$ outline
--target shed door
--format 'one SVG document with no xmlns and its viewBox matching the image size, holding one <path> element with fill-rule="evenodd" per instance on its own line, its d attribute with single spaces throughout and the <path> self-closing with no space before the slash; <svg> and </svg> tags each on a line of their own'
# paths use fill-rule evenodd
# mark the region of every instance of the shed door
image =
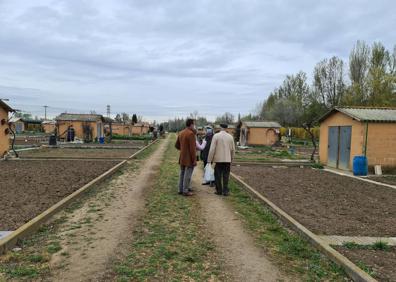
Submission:
<svg viewBox="0 0 396 282">
<path fill-rule="evenodd" d="M 338 156 L 339 131 L 339 127 L 329 127 L 328 136 L 328 161 L 327 165 L 331 167 L 337 168 Z"/>
<path fill-rule="evenodd" d="M 16 131 L 16 133 L 20 133 L 23 132 L 23 123 L 15 123 Z"/>
<path fill-rule="evenodd" d="M 339 149 L 339 163 L 338 167 L 341 169 L 345 169 L 345 170 L 349 169 L 350 156 L 351 146 L 351 126 L 341 126 L 340 128 Z"/>
<path fill-rule="evenodd" d="M 99 138 L 103 136 L 102 131 L 102 123 L 98 123 L 97 126 L 97 138 Z"/>
</svg>

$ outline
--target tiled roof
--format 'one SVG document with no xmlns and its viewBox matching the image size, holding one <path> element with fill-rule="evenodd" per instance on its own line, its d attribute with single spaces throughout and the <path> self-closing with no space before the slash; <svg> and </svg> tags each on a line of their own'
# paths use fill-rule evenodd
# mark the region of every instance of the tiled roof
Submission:
<svg viewBox="0 0 396 282">
<path fill-rule="evenodd" d="M 278 122 L 270 121 L 247 121 L 242 123 L 248 127 L 253 128 L 280 128 L 281 126 Z"/>
<path fill-rule="evenodd" d="M 15 110 L 13 109 L 7 104 L 2 100 L 0 98 L 0 107 L 4 109 L 9 112 L 14 112 Z"/>
<path fill-rule="evenodd" d="M 340 112 L 358 121 L 365 122 L 396 122 L 396 108 L 389 108 L 367 107 L 336 107 L 327 113 L 319 119 L 320 123 L 322 121 L 335 112 Z"/>
<path fill-rule="evenodd" d="M 96 121 L 103 120 L 103 116 L 102 115 L 92 114 L 78 114 L 62 113 L 55 119 L 58 121 Z"/>
</svg>

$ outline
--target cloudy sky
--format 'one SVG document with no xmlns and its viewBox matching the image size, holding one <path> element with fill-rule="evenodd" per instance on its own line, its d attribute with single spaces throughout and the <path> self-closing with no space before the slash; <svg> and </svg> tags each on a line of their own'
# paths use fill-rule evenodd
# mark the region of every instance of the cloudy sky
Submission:
<svg viewBox="0 0 396 282">
<path fill-rule="evenodd" d="M 148 120 L 163 120 L 177 116 L 184 116 L 195 110 L 211 119 L 225 111 L 246 114 L 289 74 L 302 70 L 311 76 L 314 65 L 321 59 L 335 55 L 346 59 L 356 40 L 364 40 L 369 43 L 380 41 L 390 49 L 396 42 L 396 2 L 392 0 L 364 0 L 360 1 L 336 0 L 331 1 L 311 0 L 258 0 L 254 1 L 212 0 L 191 1 L 187 0 L 150 0 L 86 1 L 78 0 L 50 1 L 0 0 L 0 98 L 8 98 L 11 105 L 36 115 L 43 115 L 43 105 L 48 105 L 51 117 L 62 112 L 106 112 L 106 105 L 110 104 L 113 113 L 120 112 L 136 113 L 143 116 Z"/>
</svg>

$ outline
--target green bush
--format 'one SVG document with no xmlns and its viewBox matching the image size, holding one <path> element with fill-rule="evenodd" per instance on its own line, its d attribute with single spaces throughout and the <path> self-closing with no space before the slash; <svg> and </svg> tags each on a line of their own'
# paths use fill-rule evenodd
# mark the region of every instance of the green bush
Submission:
<svg viewBox="0 0 396 282">
<path fill-rule="evenodd" d="M 149 135 L 135 136 L 122 135 L 114 134 L 112 137 L 112 139 L 117 140 L 150 140 L 153 138 Z"/>
</svg>

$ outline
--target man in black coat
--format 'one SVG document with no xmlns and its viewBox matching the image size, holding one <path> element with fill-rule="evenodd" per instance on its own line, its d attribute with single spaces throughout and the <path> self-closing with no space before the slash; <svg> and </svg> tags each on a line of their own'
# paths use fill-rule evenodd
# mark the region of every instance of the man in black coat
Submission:
<svg viewBox="0 0 396 282">
<path fill-rule="evenodd" d="M 206 134 L 205 136 L 206 144 L 205 148 L 201 151 L 201 160 L 202 160 L 204 164 L 204 168 L 206 167 L 209 153 L 210 148 L 213 136 L 213 129 L 210 127 L 206 127 Z M 202 184 L 205 185 L 209 185 L 212 187 L 214 186 L 214 182 L 206 182 Z"/>
</svg>

